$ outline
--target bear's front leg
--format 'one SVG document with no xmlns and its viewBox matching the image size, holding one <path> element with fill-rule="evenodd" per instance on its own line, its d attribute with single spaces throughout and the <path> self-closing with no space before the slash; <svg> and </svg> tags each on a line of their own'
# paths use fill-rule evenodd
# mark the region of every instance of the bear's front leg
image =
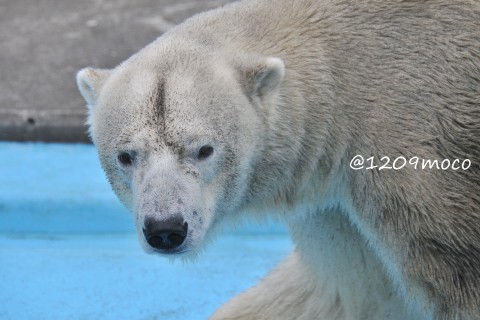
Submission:
<svg viewBox="0 0 480 320">
<path fill-rule="evenodd" d="M 316 278 L 300 260 L 298 253 L 294 251 L 257 285 L 232 299 L 220 308 L 210 319 L 214 320 L 241 319 L 261 320 L 282 319 L 302 319 L 306 320 L 319 319 L 342 319 L 342 309 L 341 304 L 335 296 L 329 297 L 327 288 L 319 288 L 316 282 L 311 280 Z"/>
</svg>

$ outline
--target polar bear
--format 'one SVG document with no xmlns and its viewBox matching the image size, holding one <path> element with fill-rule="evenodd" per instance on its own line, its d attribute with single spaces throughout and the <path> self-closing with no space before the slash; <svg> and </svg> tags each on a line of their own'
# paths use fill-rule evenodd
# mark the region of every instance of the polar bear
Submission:
<svg viewBox="0 0 480 320">
<path fill-rule="evenodd" d="M 103 167 L 116 194 L 133 213 L 139 240 L 146 252 L 194 258 L 218 229 L 243 217 L 278 217 L 288 225 L 296 250 L 258 285 L 230 301 L 211 317 L 217 319 L 480 319 L 480 5 L 477 1 L 269 0 L 244 0 L 188 19 L 112 70 L 86 68 L 77 73 L 77 83 L 89 109 L 88 125 Z"/>
</svg>

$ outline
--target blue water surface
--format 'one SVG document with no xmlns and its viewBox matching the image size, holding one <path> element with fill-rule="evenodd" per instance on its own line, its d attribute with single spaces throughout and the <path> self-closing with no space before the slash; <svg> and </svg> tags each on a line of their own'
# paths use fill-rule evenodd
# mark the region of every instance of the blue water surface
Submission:
<svg viewBox="0 0 480 320">
<path fill-rule="evenodd" d="M 145 254 L 138 244 L 131 216 L 121 205 L 111 190 L 98 163 L 94 146 L 77 144 L 0 143 L 0 319 L 168 319 L 205 319 L 224 302 L 257 282 L 291 250 L 292 246 L 284 227 L 274 224 L 259 226 L 248 224 L 227 232 L 216 239 L 195 262 L 186 264 L 179 261 L 171 262 L 165 258 Z"/>
</svg>

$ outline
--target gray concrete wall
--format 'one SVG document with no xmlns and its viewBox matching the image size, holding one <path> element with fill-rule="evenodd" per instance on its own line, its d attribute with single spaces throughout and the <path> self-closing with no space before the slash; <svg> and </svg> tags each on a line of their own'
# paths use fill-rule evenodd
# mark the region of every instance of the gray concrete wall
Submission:
<svg viewBox="0 0 480 320">
<path fill-rule="evenodd" d="M 76 88 L 75 79 L 75 72 L 85 66 L 108 68 L 113 67 L 178 23 L 198 12 L 220 6 L 233 0 L 35 0 L 2 0 L 0 6 L 0 140 L 27 141 L 89 142 L 84 124 L 86 111 L 84 103 Z"/>
</svg>

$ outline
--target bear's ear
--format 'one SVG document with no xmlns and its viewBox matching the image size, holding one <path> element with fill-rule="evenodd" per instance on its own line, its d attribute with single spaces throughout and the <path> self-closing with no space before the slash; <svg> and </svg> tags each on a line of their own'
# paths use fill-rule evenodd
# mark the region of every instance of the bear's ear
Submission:
<svg viewBox="0 0 480 320">
<path fill-rule="evenodd" d="M 285 73 L 285 67 L 283 62 L 280 58 L 272 57 L 268 57 L 255 62 L 251 65 L 246 66 L 244 70 L 244 85 L 247 94 L 251 97 L 256 96 L 262 99 L 275 91 L 283 80 Z"/>
<path fill-rule="evenodd" d="M 110 70 L 102 69 L 84 68 L 77 73 L 76 77 L 77 85 L 81 94 L 87 103 L 87 107 L 91 110 L 94 106 L 101 88 L 109 76 L 111 72 Z"/>
</svg>

